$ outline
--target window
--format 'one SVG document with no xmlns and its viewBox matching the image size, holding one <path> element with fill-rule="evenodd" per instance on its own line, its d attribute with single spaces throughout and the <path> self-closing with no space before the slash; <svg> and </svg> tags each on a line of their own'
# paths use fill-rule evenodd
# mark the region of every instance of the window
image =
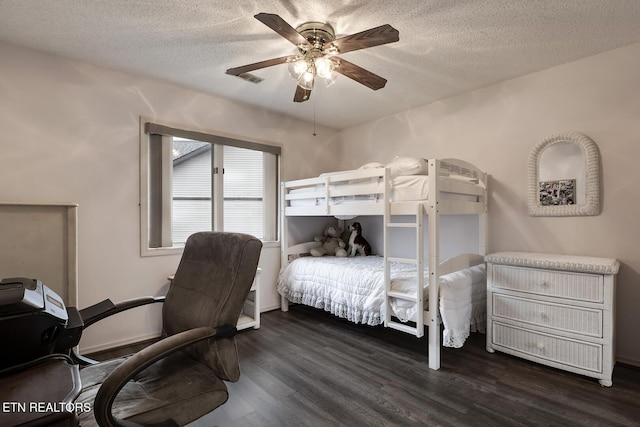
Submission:
<svg viewBox="0 0 640 427">
<path fill-rule="evenodd" d="M 146 121 L 141 132 L 141 202 L 142 254 L 174 253 L 180 250 L 189 235 L 199 231 L 218 230 L 249 233 L 265 241 L 277 241 L 279 147 L 186 130 L 173 128 Z"/>
</svg>

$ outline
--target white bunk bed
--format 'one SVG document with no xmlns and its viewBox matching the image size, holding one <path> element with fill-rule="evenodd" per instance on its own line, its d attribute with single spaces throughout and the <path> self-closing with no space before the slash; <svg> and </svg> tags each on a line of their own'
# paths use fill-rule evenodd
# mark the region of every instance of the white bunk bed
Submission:
<svg viewBox="0 0 640 427">
<path fill-rule="evenodd" d="M 384 326 L 422 337 L 424 326 L 428 326 L 429 368 L 440 369 L 440 327 L 440 286 L 452 273 L 484 265 L 483 258 L 486 252 L 487 210 L 487 174 L 468 162 L 455 159 L 416 159 L 417 163 L 424 161 L 424 166 L 412 168 L 408 176 L 403 168 L 397 169 L 395 164 L 384 167 L 364 167 L 357 170 L 323 174 L 318 177 L 282 183 L 283 243 L 281 279 L 291 261 L 318 243 L 312 242 L 289 246 L 288 227 L 290 217 L 313 216 L 333 216 L 341 220 L 364 216 L 383 216 L 384 227 L 382 280 L 384 284 Z M 478 252 L 461 254 L 444 261 L 440 259 L 440 215 L 476 215 L 478 219 Z M 407 228 L 415 230 L 415 258 L 395 258 L 390 252 L 390 231 L 395 228 Z M 392 266 L 412 264 L 415 286 L 401 290 L 393 288 L 396 275 Z M 394 307 L 399 302 L 414 305 L 411 324 L 394 317 Z M 424 242 L 424 217 L 428 217 L 428 242 Z M 399 216 L 415 218 L 411 223 L 394 221 Z M 288 299 L 282 295 L 282 310 L 288 310 Z M 425 263 L 425 249 L 428 249 L 428 261 Z M 423 292 L 426 284 L 428 295 Z"/>
</svg>

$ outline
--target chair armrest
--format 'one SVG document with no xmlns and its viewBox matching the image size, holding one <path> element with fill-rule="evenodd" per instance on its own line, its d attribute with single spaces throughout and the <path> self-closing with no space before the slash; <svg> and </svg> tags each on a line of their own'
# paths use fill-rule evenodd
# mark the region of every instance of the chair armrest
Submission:
<svg viewBox="0 0 640 427">
<path fill-rule="evenodd" d="M 154 297 L 148 296 L 123 301 L 115 304 L 109 299 L 105 300 L 81 310 L 79 312 L 84 324 L 83 329 L 103 319 L 115 314 L 134 308 L 153 303 L 161 303 L 165 301 L 165 296 Z"/>
<path fill-rule="evenodd" d="M 211 327 L 202 327 L 189 330 L 170 336 L 159 341 L 140 351 L 119 365 L 105 380 L 97 392 L 94 404 L 94 415 L 99 425 L 119 427 L 134 427 L 143 425 L 129 421 L 116 419 L 112 413 L 112 405 L 118 393 L 126 384 L 132 378 L 147 367 L 170 354 L 207 338 L 216 338 L 231 337 L 235 335 L 237 331 L 236 326 L 226 325 L 215 328 Z M 173 420 L 167 420 L 154 426 L 178 426 Z"/>
<path fill-rule="evenodd" d="M 79 313 L 82 320 L 82 330 L 95 323 L 108 317 L 130 309 L 154 303 L 163 303 L 165 300 L 165 296 L 154 297 L 148 296 L 128 300 L 115 304 L 109 299 L 104 300 L 98 303 L 80 310 Z M 83 366 L 100 363 L 97 361 L 89 358 L 77 353 L 72 349 L 70 355 L 74 361 Z"/>
</svg>

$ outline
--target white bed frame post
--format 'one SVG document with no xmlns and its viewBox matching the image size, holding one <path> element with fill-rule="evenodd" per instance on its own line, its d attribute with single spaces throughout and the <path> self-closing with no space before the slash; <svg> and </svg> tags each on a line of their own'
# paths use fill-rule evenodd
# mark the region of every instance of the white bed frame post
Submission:
<svg viewBox="0 0 640 427">
<path fill-rule="evenodd" d="M 439 262 L 439 216 L 437 202 L 439 198 L 438 178 L 440 170 L 440 161 L 432 158 L 429 162 L 429 196 L 429 205 L 427 206 L 428 220 L 429 256 L 429 263 L 428 267 L 429 275 L 429 285 L 428 290 L 429 294 L 428 305 L 429 318 L 428 331 L 428 360 L 429 368 L 436 370 L 440 368 L 441 362 L 440 352 L 441 340 L 440 328 L 438 315 L 439 311 L 439 274 L 438 270 Z"/>
<path fill-rule="evenodd" d="M 389 328 L 391 321 L 391 310 L 389 304 L 389 292 L 391 291 L 390 258 L 390 238 L 389 233 L 391 225 L 391 211 L 390 200 L 387 198 L 391 191 L 390 186 L 389 168 L 385 168 L 383 176 L 384 188 L 383 201 L 384 205 L 383 222 L 383 237 L 384 275 L 385 297 L 385 311 L 384 326 Z"/>
<path fill-rule="evenodd" d="M 483 206 L 483 213 L 478 215 L 479 227 L 479 254 L 485 256 L 488 252 L 488 245 L 487 241 L 488 231 L 488 193 L 489 192 L 485 191 L 482 198 Z M 482 173 L 482 181 L 485 186 L 486 191 L 487 190 L 488 184 L 488 173 Z"/>
<path fill-rule="evenodd" d="M 417 277 L 416 296 L 417 312 L 416 327 L 417 331 L 416 336 L 421 337 L 424 335 L 425 318 L 424 313 L 424 273 L 425 269 L 424 254 L 424 214 L 425 216 L 424 205 L 421 203 L 416 203 L 416 220 L 415 224 L 416 228 L 416 271 Z"/>
<path fill-rule="evenodd" d="M 288 259 L 289 255 L 288 231 L 288 222 L 286 214 L 285 216 L 286 199 L 285 201 L 286 190 L 285 183 L 282 181 L 280 191 L 280 210 L 281 224 L 280 228 L 281 244 L 281 270 L 286 267 L 289 261 Z M 284 295 L 281 295 L 281 311 L 287 312 L 289 308 L 288 301 Z"/>
</svg>

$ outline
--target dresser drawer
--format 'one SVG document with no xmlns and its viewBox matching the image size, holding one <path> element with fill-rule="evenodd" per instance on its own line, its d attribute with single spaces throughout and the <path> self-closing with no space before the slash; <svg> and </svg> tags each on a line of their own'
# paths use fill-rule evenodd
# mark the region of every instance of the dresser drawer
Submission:
<svg viewBox="0 0 640 427">
<path fill-rule="evenodd" d="M 492 327 L 493 344 L 515 352 L 524 354 L 537 359 L 563 364 L 572 367 L 595 372 L 602 372 L 602 346 L 597 344 L 583 342 L 503 324 L 498 322 L 493 322 Z"/>
<path fill-rule="evenodd" d="M 602 303 L 604 299 L 604 283 L 602 275 L 527 268 L 502 265 L 493 265 L 492 287 L 498 288 L 569 299 L 591 302 Z"/>
<path fill-rule="evenodd" d="M 603 314 L 602 310 L 558 304 L 493 293 L 492 315 L 498 317 L 556 329 L 560 331 L 582 334 L 597 337 L 602 337 L 603 331 Z"/>
</svg>

